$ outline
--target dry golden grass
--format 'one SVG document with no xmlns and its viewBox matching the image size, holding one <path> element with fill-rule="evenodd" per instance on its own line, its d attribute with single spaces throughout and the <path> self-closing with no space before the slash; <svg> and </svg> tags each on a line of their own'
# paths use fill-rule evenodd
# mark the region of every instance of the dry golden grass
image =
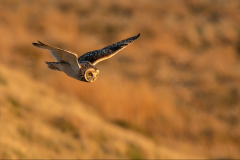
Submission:
<svg viewBox="0 0 240 160">
<path fill-rule="evenodd" d="M 104 119 L 123 128 L 134 130 L 150 138 L 161 145 L 171 147 L 178 150 L 186 155 L 192 153 L 197 155 L 201 154 L 209 158 L 239 158 L 240 138 L 239 122 L 240 90 L 240 18 L 239 1 L 231 0 L 219 0 L 211 1 L 207 0 L 165 1 L 144 0 L 122 1 L 77 1 L 69 0 L 49 1 L 45 0 L 37 1 L 0 0 L 0 62 L 20 72 L 28 73 L 36 80 L 79 99 L 101 115 Z M 62 73 L 48 70 L 42 60 L 54 60 L 47 51 L 31 47 L 30 43 L 37 40 L 73 51 L 80 55 L 88 51 L 98 49 L 122 39 L 138 34 L 140 31 L 141 37 L 131 45 L 109 60 L 101 62 L 97 66 L 101 72 L 97 81 L 91 84 L 83 83 L 70 78 Z M 0 78 L 0 83 L 7 83 L 4 79 Z M 54 121 L 50 124 L 60 123 Z"/>
<path fill-rule="evenodd" d="M 188 158 L 191 156 L 180 154 L 175 151 L 157 144 L 152 140 L 130 130 L 121 128 L 110 123 L 103 119 L 96 113 L 90 110 L 88 106 L 84 104 L 75 98 L 54 91 L 40 82 L 35 82 L 23 73 L 19 73 L 0 65 L 0 73 L 1 78 L 0 85 L 0 116 L 0 121 L 1 125 L 0 130 L 1 135 L 0 140 L 0 159 L 17 158 L 55 158 L 105 158 L 126 158 L 130 159 L 155 158 Z"/>
</svg>

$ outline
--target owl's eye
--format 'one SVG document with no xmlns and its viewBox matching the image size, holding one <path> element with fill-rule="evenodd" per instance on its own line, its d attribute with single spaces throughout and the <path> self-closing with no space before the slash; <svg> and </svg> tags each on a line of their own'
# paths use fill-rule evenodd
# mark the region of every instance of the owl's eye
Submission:
<svg viewBox="0 0 240 160">
<path fill-rule="evenodd" d="M 91 73 L 89 73 L 89 76 L 93 76 L 93 74 Z"/>
</svg>

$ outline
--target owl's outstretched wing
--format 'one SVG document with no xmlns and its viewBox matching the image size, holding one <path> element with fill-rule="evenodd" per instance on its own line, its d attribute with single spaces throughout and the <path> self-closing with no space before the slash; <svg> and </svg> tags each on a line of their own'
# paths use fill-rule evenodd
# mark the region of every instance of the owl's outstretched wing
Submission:
<svg viewBox="0 0 240 160">
<path fill-rule="evenodd" d="M 126 47 L 130 44 L 140 36 L 140 32 L 137 36 L 131 37 L 126 39 L 113 44 L 103 48 L 99 50 L 91 51 L 84 54 L 79 57 L 78 60 L 79 63 L 83 61 L 88 61 L 95 65 L 99 62 L 112 57 L 113 56 L 118 52 L 125 48 Z"/>
<path fill-rule="evenodd" d="M 78 57 L 77 54 L 73 53 L 69 51 L 65 50 L 52 46 L 47 45 L 42 43 L 43 42 L 38 41 L 38 43 L 32 43 L 33 46 L 44 49 L 48 49 L 50 51 L 52 56 L 59 62 L 63 62 L 68 63 L 71 65 L 72 69 L 75 69 L 73 70 L 77 71 L 82 67 L 78 64 L 77 57 Z"/>
</svg>

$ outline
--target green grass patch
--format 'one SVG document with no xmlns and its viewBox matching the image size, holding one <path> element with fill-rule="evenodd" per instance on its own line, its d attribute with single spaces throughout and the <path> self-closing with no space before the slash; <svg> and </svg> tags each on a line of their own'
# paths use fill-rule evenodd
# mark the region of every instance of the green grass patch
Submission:
<svg viewBox="0 0 240 160">
<path fill-rule="evenodd" d="M 135 144 L 130 144 L 128 149 L 127 152 L 127 156 L 131 159 L 143 159 L 143 157 L 141 153 L 141 150 L 134 145 Z"/>
<path fill-rule="evenodd" d="M 21 158 L 21 159 L 25 158 L 25 156 L 20 150 L 14 149 L 13 148 L 13 153 L 18 157 L 16 158 Z"/>
<path fill-rule="evenodd" d="M 64 133 L 71 133 L 73 137 L 77 139 L 80 138 L 80 135 L 79 135 L 77 126 L 76 126 L 69 120 L 63 117 L 56 117 L 54 118 L 49 121 L 51 125 L 58 129 L 59 130 Z"/>
<path fill-rule="evenodd" d="M 21 127 L 19 127 L 18 130 L 18 132 L 21 136 L 22 137 L 30 141 L 32 140 L 32 136 L 30 131 L 25 128 Z"/>
<path fill-rule="evenodd" d="M 20 108 L 21 106 L 19 102 L 19 101 L 12 97 L 8 97 L 8 101 L 10 102 L 12 106 L 16 108 Z"/>
<path fill-rule="evenodd" d="M 1 74 L 0 76 L 0 84 L 5 85 L 7 85 L 7 81 Z"/>
</svg>

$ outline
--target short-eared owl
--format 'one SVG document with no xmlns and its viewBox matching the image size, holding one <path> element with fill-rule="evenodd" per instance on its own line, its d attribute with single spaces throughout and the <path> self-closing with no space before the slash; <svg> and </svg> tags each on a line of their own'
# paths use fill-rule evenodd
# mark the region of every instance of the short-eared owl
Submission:
<svg viewBox="0 0 240 160">
<path fill-rule="evenodd" d="M 40 43 L 31 43 L 36 47 L 38 47 L 43 49 L 47 49 L 50 51 L 52 56 L 58 61 L 56 62 L 45 62 L 47 65 L 47 67 L 53 70 L 63 71 L 64 72 L 69 76 L 78 80 L 86 82 L 94 82 L 97 78 L 99 74 L 99 70 L 94 66 L 99 62 L 112 57 L 113 56 L 118 52 L 126 47 L 130 44 L 140 36 L 140 34 L 138 34 L 138 35 L 118 42 L 103 48 L 99 50 L 91 51 L 84 54 L 77 58 L 77 54 L 72 52 L 55 47 L 44 44 L 42 42 L 38 41 Z"/>
</svg>

